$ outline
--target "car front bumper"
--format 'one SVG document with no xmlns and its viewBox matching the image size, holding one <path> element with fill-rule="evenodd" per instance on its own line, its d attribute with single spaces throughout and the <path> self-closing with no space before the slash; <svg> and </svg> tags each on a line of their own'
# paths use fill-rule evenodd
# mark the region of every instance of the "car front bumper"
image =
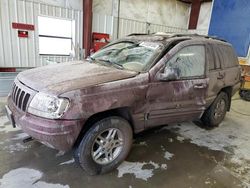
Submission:
<svg viewBox="0 0 250 188">
<path fill-rule="evenodd" d="M 82 120 L 59 120 L 61 119 L 56 120 L 48 119 L 40 117 L 24 112 L 17 108 L 10 97 L 8 97 L 8 104 L 6 107 L 7 115 L 11 122 L 14 128 L 16 126 L 21 128 L 22 130 L 33 138 L 46 145 L 57 150 L 66 151 L 70 150 L 73 146 L 82 128 L 84 121 Z"/>
</svg>

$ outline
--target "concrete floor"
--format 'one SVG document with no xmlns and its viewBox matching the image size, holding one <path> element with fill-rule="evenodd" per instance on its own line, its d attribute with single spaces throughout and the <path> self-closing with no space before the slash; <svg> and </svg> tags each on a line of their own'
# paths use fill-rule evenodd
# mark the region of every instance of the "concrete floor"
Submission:
<svg viewBox="0 0 250 188">
<path fill-rule="evenodd" d="M 193 123 L 184 123 L 176 125 L 171 125 L 147 131 L 142 134 L 136 136 L 131 153 L 125 162 L 120 165 L 118 169 L 108 174 L 100 176 L 88 176 L 75 164 L 71 153 L 62 153 L 49 148 L 35 141 L 24 144 L 21 139 L 26 135 L 20 130 L 14 129 L 11 127 L 3 109 L 6 98 L 0 98 L 0 188 L 30 187 L 63 188 L 75 188 L 82 187 L 89 188 L 112 187 L 127 188 L 146 187 L 194 188 L 211 188 L 250 187 L 250 102 L 245 102 L 241 100 L 236 96 L 233 100 L 231 113 L 230 111 L 221 125 L 217 128 L 211 130 L 207 130 Z"/>
</svg>

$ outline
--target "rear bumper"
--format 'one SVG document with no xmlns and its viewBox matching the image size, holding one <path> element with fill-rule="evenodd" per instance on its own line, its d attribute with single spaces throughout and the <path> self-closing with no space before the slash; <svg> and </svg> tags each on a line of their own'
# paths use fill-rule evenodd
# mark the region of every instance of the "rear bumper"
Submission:
<svg viewBox="0 0 250 188">
<path fill-rule="evenodd" d="M 8 101 L 8 107 L 12 113 L 16 126 L 21 128 L 25 132 L 35 139 L 44 144 L 48 146 L 59 150 L 66 151 L 70 150 L 73 146 L 79 134 L 84 123 L 84 120 L 55 120 L 47 119 L 39 117 L 33 115 L 22 111 L 15 107 L 14 103 L 13 103 L 11 98 L 9 96 Z"/>
</svg>

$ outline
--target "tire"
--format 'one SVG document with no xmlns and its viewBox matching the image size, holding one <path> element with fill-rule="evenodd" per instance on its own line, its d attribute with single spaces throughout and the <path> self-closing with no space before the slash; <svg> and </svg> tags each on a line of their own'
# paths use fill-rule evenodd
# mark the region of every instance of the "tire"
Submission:
<svg viewBox="0 0 250 188">
<path fill-rule="evenodd" d="M 246 101 L 250 101 L 250 90 L 240 90 L 239 93 L 240 97 L 244 100 Z"/>
<path fill-rule="evenodd" d="M 132 140 L 133 134 L 132 129 L 129 123 L 124 119 L 120 117 L 116 116 L 112 116 L 100 120 L 94 123 L 92 127 L 87 131 L 83 138 L 78 147 L 74 152 L 74 156 L 76 161 L 78 161 L 83 170 L 90 175 L 94 175 L 103 174 L 109 172 L 118 167 L 121 162 L 124 161 L 127 156 L 128 155 L 132 145 Z"/>
<path fill-rule="evenodd" d="M 220 92 L 219 94 L 210 106 L 204 113 L 201 119 L 204 125 L 208 126 L 209 127 L 215 127 L 219 125 L 223 120 L 226 114 L 229 104 L 229 99 L 228 95 L 224 92 Z M 220 110 L 218 110 L 218 106 L 222 106 L 220 107 Z"/>
</svg>

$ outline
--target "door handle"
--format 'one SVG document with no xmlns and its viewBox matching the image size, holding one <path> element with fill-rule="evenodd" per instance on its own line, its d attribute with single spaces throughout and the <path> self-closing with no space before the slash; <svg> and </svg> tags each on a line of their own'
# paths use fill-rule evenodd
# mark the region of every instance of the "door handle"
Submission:
<svg viewBox="0 0 250 188">
<path fill-rule="evenodd" d="M 195 84 L 194 87 L 196 89 L 202 89 L 207 87 L 207 84 L 202 84 L 204 83 L 200 84 Z"/>
<path fill-rule="evenodd" d="M 219 74 L 217 77 L 218 80 L 219 78 L 219 80 L 224 78 L 224 75 L 223 74 Z"/>
</svg>

